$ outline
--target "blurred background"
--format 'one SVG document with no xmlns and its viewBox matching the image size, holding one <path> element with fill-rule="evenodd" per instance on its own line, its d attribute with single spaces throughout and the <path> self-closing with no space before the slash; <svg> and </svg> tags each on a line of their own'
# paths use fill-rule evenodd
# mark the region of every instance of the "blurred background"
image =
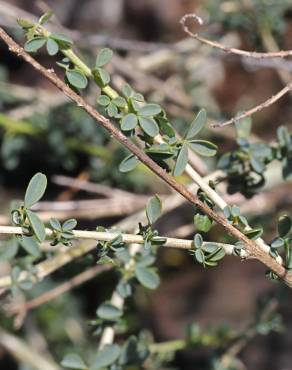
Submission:
<svg viewBox="0 0 292 370">
<path fill-rule="evenodd" d="M 109 66 L 113 84 L 118 90 L 127 81 L 149 101 L 161 104 L 168 113 L 180 135 L 201 107 L 206 107 L 210 121 L 222 121 L 260 103 L 278 91 L 291 80 L 292 60 L 248 59 L 222 53 L 186 37 L 178 21 L 185 13 L 196 12 L 206 21 L 200 32 L 227 45 L 247 50 L 272 51 L 279 49 L 292 49 L 292 0 L 201 0 L 68 0 L 58 1 L 9 0 L 0 2 L 0 24 L 21 44 L 25 38 L 15 22 L 17 17 L 35 19 L 51 8 L 56 16 L 50 27 L 70 36 L 85 60 L 92 64 L 99 49 L 106 46 L 113 49 L 114 57 Z M 9 211 L 13 200 L 22 198 L 26 184 L 35 172 L 42 171 L 48 176 L 49 184 L 45 201 L 37 205 L 40 216 L 46 222 L 53 216 L 61 220 L 77 218 L 79 229 L 94 230 L 97 225 L 110 227 L 142 209 L 151 195 L 157 193 L 165 198 L 171 191 L 142 165 L 129 174 L 121 174 L 117 168 L 127 152 L 115 142 L 80 109 L 73 104 L 27 64 L 10 53 L 4 43 L 0 44 L 0 225 L 10 225 Z M 183 338 L 189 324 L 198 325 L 211 338 L 222 335 L 222 342 L 230 331 L 243 332 L 257 315 L 259 306 L 265 301 L 280 297 L 275 310 L 282 315 L 284 332 L 265 335 L 265 329 L 256 333 L 238 349 L 239 360 L 237 369 L 278 370 L 292 370 L 292 336 L 291 293 L 284 287 L 265 278 L 265 268 L 257 262 L 243 262 L 233 257 L 226 257 L 217 268 L 206 271 L 185 252 L 176 250 L 164 250 L 159 252 L 158 265 L 162 281 L 158 290 L 154 292 L 139 289 L 129 304 L 129 331 L 150 330 L 157 342 Z M 10 298 L 4 295 L 1 302 L 0 325 L 23 339 L 40 354 L 60 360 L 64 354 L 74 348 L 90 353 L 97 347 L 87 322 L 93 318 L 98 304 L 110 296 L 116 282 L 116 275 L 109 270 L 28 313 L 18 326 L 9 310 Z M 274 183 L 250 200 L 239 194 L 225 196 L 230 202 L 239 204 L 253 226 L 264 224 L 264 240 L 271 241 L 275 234 L 277 217 L 282 211 L 289 212 L 292 204 L 291 183 L 273 178 Z M 254 141 L 272 142 L 278 126 L 285 125 L 291 129 L 292 114 L 291 95 L 287 94 L 277 103 L 252 117 L 252 133 Z M 161 234 L 181 238 L 191 238 L 195 232 L 192 206 L 182 203 L 159 220 L 157 227 Z M 92 252 L 61 268 L 25 294 L 27 300 L 56 286 L 96 263 L 96 252 Z M 208 369 L 216 348 L 200 344 L 190 350 L 178 353 L 166 361 L 165 369 Z M 201 174 L 212 172 L 220 155 L 236 148 L 235 128 L 212 129 L 209 124 L 202 134 L 219 145 L 219 153 L 216 159 L 196 162 Z M 27 370 L 32 368 L 17 361 L 0 344 L 0 368 L 4 370 Z M 6 240 L 0 244 L 0 275 L 8 274 L 13 256 L 5 256 Z M 42 49 L 36 57 L 45 66 L 55 68 L 55 60 Z M 225 241 L 219 227 L 213 227 L 205 239 Z M 94 104 L 97 94 L 96 87 L 90 86 L 84 93 L 86 99 Z M 189 178 L 182 176 L 179 181 L 188 184 Z"/>
</svg>

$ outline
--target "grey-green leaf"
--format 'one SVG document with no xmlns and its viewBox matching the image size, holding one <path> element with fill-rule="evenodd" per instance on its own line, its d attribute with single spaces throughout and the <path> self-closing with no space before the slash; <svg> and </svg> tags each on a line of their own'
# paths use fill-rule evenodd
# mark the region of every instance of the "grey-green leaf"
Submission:
<svg viewBox="0 0 292 370">
<path fill-rule="evenodd" d="M 131 154 L 122 161 L 119 166 L 119 171 L 123 173 L 125 173 L 131 171 L 138 165 L 139 161 L 137 157 Z"/>
<path fill-rule="evenodd" d="M 49 221 L 50 224 L 53 229 L 58 231 L 62 231 L 62 227 L 60 222 L 59 220 L 55 218 L 51 218 Z"/>
<path fill-rule="evenodd" d="M 25 51 L 30 52 L 35 52 L 43 46 L 44 46 L 47 40 L 46 38 L 42 37 L 36 37 L 26 42 L 24 47 Z"/>
<path fill-rule="evenodd" d="M 75 70 L 67 70 L 66 72 L 66 76 L 70 84 L 75 87 L 79 89 L 83 89 L 87 87 L 88 81 L 85 75 L 79 71 Z"/>
<path fill-rule="evenodd" d="M 214 144 L 208 141 L 202 140 L 192 140 L 188 142 L 188 143 L 191 149 L 201 156 L 211 157 L 217 154 L 217 146 Z"/>
<path fill-rule="evenodd" d="M 159 129 L 158 125 L 154 119 L 153 118 L 143 117 L 139 117 L 139 123 L 142 129 L 145 133 L 151 137 L 154 137 L 159 134 Z"/>
<path fill-rule="evenodd" d="M 138 120 L 136 115 L 132 113 L 130 113 L 123 117 L 121 123 L 121 128 L 123 131 L 127 131 L 132 130 L 137 126 Z"/>
<path fill-rule="evenodd" d="M 152 224 L 160 217 L 162 210 L 162 204 L 160 199 L 157 194 L 155 196 L 151 198 L 146 207 L 146 212 L 147 218 L 150 224 Z"/>
<path fill-rule="evenodd" d="M 100 305 L 96 312 L 98 317 L 102 319 L 109 320 L 115 320 L 121 317 L 123 313 L 123 311 L 110 303 L 102 303 L 104 304 Z"/>
<path fill-rule="evenodd" d="M 157 104 L 147 104 L 145 105 L 139 109 L 139 115 L 146 117 L 151 117 L 160 113 L 161 111 L 161 107 Z"/>
<path fill-rule="evenodd" d="M 188 148 L 186 144 L 187 143 L 184 143 L 181 148 L 178 155 L 173 172 L 173 175 L 176 176 L 180 176 L 184 171 L 188 162 Z"/>
<path fill-rule="evenodd" d="M 34 237 L 30 237 L 24 236 L 20 239 L 19 239 L 21 246 L 30 254 L 35 257 L 40 257 L 41 253 L 40 252 L 39 244 L 37 242 Z"/>
<path fill-rule="evenodd" d="M 137 265 L 135 268 L 135 274 L 138 281 L 145 287 L 152 290 L 156 289 L 159 285 L 160 283 L 160 279 L 158 275 L 153 269 Z"/>
<path fill-rule="evenodd" d="M 59 48 L 58 43 L 54 40 L 50 38 L 49 38 L 47 42 L 46 46 L 48 53 L 48 54 L 52 56 L 57 54 L 59 50 Z"/>
<path fill-rule="evenodd" d="M 201 130 L 204 126 L 206 122 L 207 116 L 206 110 L 205 109 L 201 109 L 198 113 L 194 120 L 192 122 L 186 136 L 187 139 L 190 139 L 196 136 Z"/>
<path fill-rule="evenodd" d="M 120 347 L 115 344 L 111 344 L 113 345 L 108 345 L 104 347 L 101 351 L 98 352 L 95 358 L 93 365 L 90 366 L 90 370 L 97 370 L 106 368 L 116 362 L 120 354 Z"/>
<path fill-rule="evenodd" d="M 74 229 L 76 227 L 77 223 L 76 219 L 69 219 L 65 221 L 62 226 L 62 230 L 65 231 L 70 231 Z"/>
<path fill-rule="evenodd" d="M 67 354 L 62 361 L 61 364 L 63 367 L 72 369 L 83 370 L 87 369 L 87 367 L 85 363 L 81 357 L 78 355 L 73 353 L 71 354 Z"/>
<path fill-rule="evenodd" d="M 24 205 L 27 209 L 31 207 L 41 199 L 44 194 L 45 191 L 47 186 L 47 179 L 45 175 L 41 173 L 38 173 L 34 175 L 30 181 L 26 190 L 24 201 Z"/>
<path fill-rule="evenodd" d="M 45 227 L 41 220 L 40 219 L 37 214 L 29 210 L 26 210 L 26 214 L 29 220 L 31 226 L 37 239 L 39 242 L 43 242 L 45 240 L 46 234 Z"/>
<path fill-rule="evenodd" d="M 113 55 L 113 51 L 111 49 L 107 48 L 103 48 L 99 53 L 96 59 L 96 68 L 98 68 L 102 67 L 108 63 L 111 59 Z"/>
</svg>

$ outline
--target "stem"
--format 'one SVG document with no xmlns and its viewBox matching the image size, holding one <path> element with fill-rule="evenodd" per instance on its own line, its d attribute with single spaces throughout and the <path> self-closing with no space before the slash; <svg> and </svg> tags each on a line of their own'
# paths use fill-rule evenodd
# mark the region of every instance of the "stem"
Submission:
<svg viewBox="0 0 292 370">
<path fill-rule="evenodd" d="M 228 223 L 228 220 L 211 209 L 198 199 L 198 197 L 189 192 L 186 187 L 180 184 L 134 144 L 118 129 L 105 117 L 98 112 L 81 97 L 66 85 L 52 70 L 48 70 L 41 65 L 33 58 L 19 45 L 0 27 L 0 37 L 8 46 L 10 51 L 19 56 L 34 67 L 34 69 L 40 73 L 50 81 L 67 96 L 77 104 L 77 106 L 81 107 L 98 122 L 117 140 L 133 154 L 144 164 L 164 181 L 193 205 L 197 207 L 206 214 L 213 220 L 224 228 L 226 232 L 238 240 L 243 242 L 248 253 L 263 263 L 286 283 L 290 287 L 292 287 L 292 275 L 272 257 L 265 252 L 253 241 L 249 239 L 240 231 L 232 225 Z"/>
</svg>

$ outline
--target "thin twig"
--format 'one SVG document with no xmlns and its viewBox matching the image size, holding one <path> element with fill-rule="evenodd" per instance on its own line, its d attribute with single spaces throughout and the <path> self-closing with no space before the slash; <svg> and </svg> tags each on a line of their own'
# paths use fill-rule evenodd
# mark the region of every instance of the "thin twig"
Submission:
<svg viewBox="0 0 292 370">
<path fill-rule="evenodd" d="M 177 192 L 179 193 L 192 204 L 198 208 L 223 227 L 227 233 L 231 235 L 238 240 L 243 242 L 248 253 L 253 257 L 259 260 L 277 275 L 284 280 L 286 284 L 292 287 L 292 274 L 289 274 L 285 267 L 281 265 L 272 257 L 261 249 L 261 247 L 247 237 L 239 230 L 229 223 L 228 220 L 211 209 L 198 199 L 198 197 L 188 191 L 187 188 L 180 184 L 172 177 L 168 174 L 148 156 L 143 152 L 128 138 L 105 117 L 98 112 L 94 107 L 90 105 L 80 96 L 67 86 L 55 73 L 52 69 L 48 70 L 41 65 L 33 58 L 19 45 L 0 27 L 0 37 L 8 46 L 10 51 L 32 65 L 34 69 L 40 73 L 50 81 L 60 90 L 98 122 L 118 141 L 125 147 L 153 172 Z"/>
<path fill-rule="evenodd" d="M 235 48 L 231 48 L 224 45 L 218 42 L 207 39 L 202 37 L 198 34 L 192 32 L 186 24 L 187 19 L 193 20 L 201 26 L 204 24 L 203 19 L 194 13 L 190 13 L 192 14 L 187 14 L 182 17 L 180 21 L 184 31 L 191 37 L 197 40 L 202 43 L 210 46 L 214 48 L 219 49 L 227 53 L 234 54 L 241 56 L 252 58 L 257 58 L 261 59 L 266 58 L 282 58 L 292 56 L 292 50 L 283 50 L 275 52 L 257 52 L 247 51 Z"/>
</svg>

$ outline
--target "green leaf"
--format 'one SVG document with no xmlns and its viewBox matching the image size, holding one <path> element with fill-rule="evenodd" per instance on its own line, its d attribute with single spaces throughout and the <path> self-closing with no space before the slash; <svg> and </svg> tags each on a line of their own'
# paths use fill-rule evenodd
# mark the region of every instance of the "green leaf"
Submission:
<svg viewBox="0 0 292 370">
<path fill-rule="evenodd" d="M 97 103 L 103 106 L 108 106 L 110 103 L 111 102 L 109 97 L 105 95 L 100 95 L 97 100 Z"/>
<path fill-rule="evenodd" d="M 252 157 L 250 162 L 252 167 L 254 171 L 260 174 L 264 172 L 265 168 L 265 165 L 262 161 L 255 157 Z"/>
<path fill-rule="evenodd" d="M 65 231 L 71 231 L 76 227 L 77 223 L 76 219 L 69 219 L 65 221 L 62 226 L 62 230 Z"/>
<path fill-rule="evenodd" d="M 198 263 L 199 262 L 200 264 L 204 264 L 205 260 L 205 257 L 203 251 L 201 249 L 197 249 L 197 251 L 196 249 L 194 255 Z"/>
<path fill-rule="evenodd" d="M 38 173 L 34 175 L 30 181 L 26 190 L 24 201 L 24 205 L 27 209 L 31 207 L 41 199 L 44 194 L 45 191 L 47 186 L 47 179 L 45 175 L 41 173 Z"/>
<path fill-rule="evenodd" d="M 96 59 L 96 68 L 99 68 L 105 66 L 111 59 L 113 55 L 113 51 L 111 49 L 107 48 L 103 48 L 99 53 Z"/>
<path fill-rule="evenodd" d="M 45 226 L 37 215 L 37 214 L 29 210 L 26 210 L 26 214 L 36 237 L 39 242 L 43 242 L 45 239 L 46 235 Z"/>
<path fill-rule="evenodd" d="M 115 320 L 121 317 L 123 313 L 123 311 L 110 303 L 104 303 L 100 305 L 96 312 L 97 316 L 102 319 L 107 320 Z"/>
<path fill-rule="evenodd" d="M 49 221 L 50 224 L 53 229 L 58 231 L 62 231 L 62 227 L 60 222 L 59 220 L 55 218 L 51 218 Z"/>
<path fill-rule="evenodd" d="M 198 233 L 197 234 L 196 233 L 194 237 L 193 241 L 194 239 L 194 244 L 196 248 L 201 248 L 203 244 L 203 240 L 202 236 Z"/>
<path fill-rule="evenodd" d="M 124 108 L 127 104 L 126 100 L 123 97 L 119 96 L 113 99 L 113 103 L 118 107 L 120 108 Z"/>
<path fill-rule="evenodd" d="M 161 111 L 161 107 L 157 104 L 147 104 L 140 108 L 138 112 L 140 116 L 147 117 L 151 117 L 160 113 Z"/>
<path fill-rule="evenodd" d="M 186 135 L 186 139 L 190 139 L 197 135 L 201 130 L 204 126 L 206 122 L 207 116 L 206 110 L 205 109 L 201 109 L 195 118 L 192 122 L 188 131 Z"/>
<path fill-rule="evenodd" d="M 261 236 L 263 232 L 263 229 L 261 228 L 257 228 L 259 229 L 254 229 L 246 231 L 244 231 L 245 237 L 246 235 L 249 239 L 254 240 L 255 240 Z"/>
<path fill-rule="evenodd" d="M 97 82 L 99 85 L 101 82 L 102 86 L 105 86 L 109 84 L 110 80 L 110 76 L 109 74 L 106 70 L 102 68 L 99 68 L 95 70 L 94 75 Z"/>
<path fill-rule="evenodd" d="M 132 130 L 137 126 L 138 120 L 136 115 L 132 113 L 130 113 L 123 117 L 121 123 L 121 128 L 123 131 L 127 131 Z"/>
<path fill-rule="evenodd" d="M 217 154 L 217 146 L 214 144 L 208 141 L 202 140 L 192 140 L 188 142 L 188 143 L 191 149 L 201 156 L 211 157 Z"/>
<path fill-rule="evenodd" d="M 138 281 L 145 287 L 152 290 L 156 289 L 159 285 L 160 281 L 160 279 L 157 273 L 152 269 L 138 265 L 136 265 L 135 270 L 135 274 Z"/>
<path fill-rule="evenodd" d="M 57 42 L 61 48 L 69 48 L 73 43 L 71 39 L 67 36 L 61 33 L 55 32 L 53 33 L 51 33 L 50 38 L 51 38 Z"/>
<path fill-rule="evenodd" d="M 207 232 L 211 229 L 212 225 L 212 221 L 207 215 L 203 215 L 199 213 L 197 213 L 194 217 L 194 223 L 199 231 Z"/>
<path fill-rule="evenodd" d="M 41 25 L 43 25 L 49 21 L 49 19 L 53 16 L 53 12 L 51 11 L 47 11 L 49 12 L 44 13 L 39 19 L 38 23 Z"/>
<path fill-rule="evenodd" d="M 280 248 L 284 246 L 284 240 L 281 238 L 275 238 L 272 242 L 271 244 L 271 248 L 275 249 Z"/>
<path fill-rule="evenodd" d="M 45 44 L 47 40 L 45 37 L 39 37 L 41 36 L 37 37 L 36 37 L 26 42 L 24 46 L 25 51 L 29 52 L 35 52 L 45 45 Z"/>
<path fill-rule="evenodd" d="M 67 354 L 62 361 L 61 364 L 64 367 L 72 369 L 84 370 L 88 368 L 87 367 L 83 360 L 79 355 L 73 353 L 71 354 Z"/>
<path fill-rule="evenodd" d="M 77 70 L 67 70 L 66 73 L 65 73 L 68 80 L 71 85 L 79 89 L 83 89 L 87 87 L 88 81 L 85 75 L 79 71 Z"/>
<path fill-rule="evenodd" d="M 139 123 L 142 129 L 145 133 L 151 137 L 154 137 L 159 134 L 159 129 L 158 125 L 154 119 L 153 118 L 139 117 Z"/>
<path fill-rule="evenodd" d="M 0 256 L 0 260 L 8 261 L 15 257 L 18 251 L 18 247 L 19 245 L 17 240 L 14 236 L 14 238 L 9 239 L 7 243 L 4 244 L 4 247 L 2 251 L 1 249 Z"/>
<path fill-rule="evenodd" d="M 162 204 L 160 199 L 157 194 L 155 196 L 151 198 L 146 207 L 146 213 L 149 224 L 153 224 L 160 216 L 162 212 Z"/>
<path fill-rule="evenodd" d="M 184 171 L 188 162 L 188 148 L 186 143 L 184 143 L 181 148 L 178 155 L 173 172 L 173 175 L 176 176 L 180 176 Z"/>
<path fill-rule="evenodd" d="M 48 54 L 52 56 L 57 54 L 59 50 L 59 48 L 58 43 L 54 40 L 50 38 L 49 38 L 46 44 L 46 49 L 47 47 Z"/>
<path fill-rule="evenodd" d="M 106 368 L 116 362 L 120 354 L 120 348 L 117 344 L 113 344 L 111 345 L 106 345 L 103 349 L 98 352 L 96 357 L 95 358 L 93 365 L 90 366 L 90 370 L 97 370 Z"/>
<path fill-rule="evenodd" d="M 291 218 L 287 215 L 284 215 L 280 217 L 278 221 L 278 232 L 279 236 L 284 237 L 287 235 L 288 235 L 292 228 L 292 222 Z"/>
<path fill-rule="evenodd" d="M 23 237 L 19 239 L 19 241 L 21 245 L 28 253 L 37 258 L 41 256 L 39 245 L 36 241 L 34 237 L 30 237 L 24 236 Z"/>
<path fill-rule="evenodd" d="M 123 85 L 122 90 L 123 95 L 127 98 L 130 98 L 132 95 L 133 94 L 133 90 L 131 86 L 127 83 Z"/>
<path fill-rule="evenodd" d="M 34 27 L 34 23 L 33 23 L 30 21 L 22 18 L 19 18 L 18 17 L 17 22 L 19 25 L 20 26 L 24 29 L 29 29 L 33 27 Z"/>
<path fill-rule="evenodd" d="M 122 161 L 119 166 L 119 171 L 123 173 L 125 173 L 131 171 L 138 165 L 139 161 L 137 157 L 132 154 L 131 154 Z"/>
</svg>

